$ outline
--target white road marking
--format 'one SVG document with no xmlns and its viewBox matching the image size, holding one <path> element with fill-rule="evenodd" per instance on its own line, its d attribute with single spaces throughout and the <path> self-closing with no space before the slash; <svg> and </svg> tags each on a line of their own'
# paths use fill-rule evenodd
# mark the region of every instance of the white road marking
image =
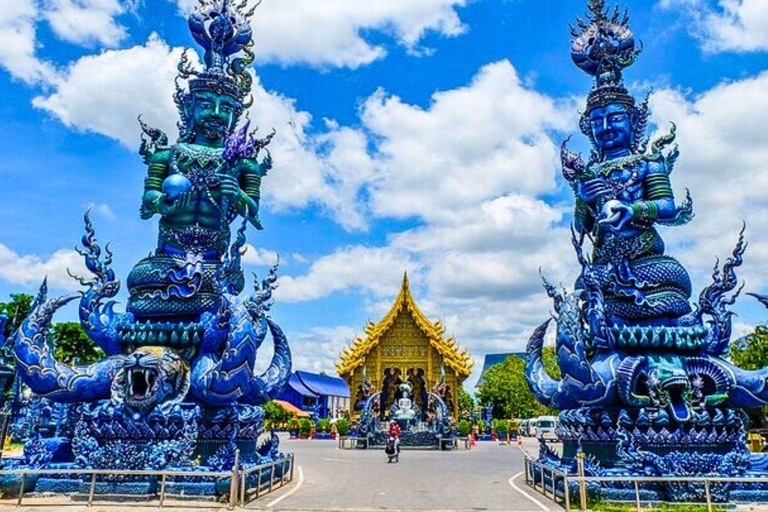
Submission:
<svg viewBox="0 0 768 512">
<path fill-rule="evenodd" d="M 283 500 L 291 496 L 300 489 L 304 482 L 304 476 L 302 466 L 297 467 L 299 473 L 298 478 L 297 484 L 290 490 L 283 495 L 277 498 L 266 505 L 266 508 L 273 508 L 277 504 Z"/>
<path fill-rule="evenodd" d="M 551 512 L 551 509 L 535 498 L 517 486 L 514 482 L 515 479 L 521 476 L 524 472 L 519 472 L 508 480 L 509 485 L 514 489 L 540 508 L 543 512 Z"/>
</svg>

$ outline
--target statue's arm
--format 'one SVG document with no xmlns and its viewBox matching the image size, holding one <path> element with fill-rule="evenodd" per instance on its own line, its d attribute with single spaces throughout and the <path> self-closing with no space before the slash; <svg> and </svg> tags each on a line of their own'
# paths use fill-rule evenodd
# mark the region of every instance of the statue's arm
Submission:
<svg viewBox="0 0 768 512">
<path fill-rule="evenodd" d="M 260 192 L 261 180 L 262 176 L 259 164 L 251 160 L 245 160 L 241 165 L 241 171 L 239 177 L 240 192 L 238 196 L 238 200 L 233 203 L 238 212 L 242 216 L 258 229 L 264 229 L 259 218 Z"/>
<path fill-rule="evenodd" d="M 142 200 L 141 215 L 141 219 L 149 219 L 154 215 L 161 212 L 161 203 L 163 200 L 162 183 L 169 174 L 170 155 L 170 151 L 159 151 L 153 155 L 149 163 L 147 176 L 144 183 L 144 192 Z"/>
<path fill-rule="evenodd" d="M 592 232 L 594 225 L 594 217 L 585 201 L 577 195 L 575 199 L 574 218 L 574 227 L 576 231 L 583 234 Z"/>
<path fill-rule="evenodd" d="M 648 170 L 644 181 L 645 191 L 643 199 L 635 202 L 631 206 L 633 213 L 633 221 L 645 224 L 652 224 L 658 220 L 664 221 L 673 219 L 677 214 L 677 209 L 674 202 L 674 197 L 668 172 L 664 163 L 651 161 L 648 165 Z"/>
</svg>

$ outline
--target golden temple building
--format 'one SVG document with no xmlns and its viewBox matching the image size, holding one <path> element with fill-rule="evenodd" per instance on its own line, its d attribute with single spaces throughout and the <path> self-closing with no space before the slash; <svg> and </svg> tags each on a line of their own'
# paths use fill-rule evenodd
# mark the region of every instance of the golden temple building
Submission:
<svg viewBox="0 0 768 512">
<path fill-rule="evenodd" d="M 349 413 L 353 416 L 358 413 L 366 397 L 381 390 L 382 416 L 399 397 L 399 384 L 410 383 L 412 388 L 411 397 L 416 405 L 426 413 L 429 406 L 428 392 L 435 392 L 443 398 L 454 418 L 458 418 L 458 391 L 472 370 L 473 362 L 468 352 L 460 349 L 454 337 L 444 338 L 445 330 L 440 321 L 432 322 L 424 315 L 415 302 L 409 288 L 409 280 L 406 272 L 401 289 L 392 307 L 379 323 L 369 322 L 365 329 L 365 338 L 357 337 L 350 346 L 344 349 L 336 366 L 338 373 L 349 385 L 351 396 Z"/>
</svg>

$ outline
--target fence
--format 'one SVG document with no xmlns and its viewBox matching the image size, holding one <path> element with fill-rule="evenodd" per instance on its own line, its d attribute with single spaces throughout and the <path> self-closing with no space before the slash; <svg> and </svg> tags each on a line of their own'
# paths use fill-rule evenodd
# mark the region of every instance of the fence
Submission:
<svg viewBox="0 0 768 512">
<path fill-rule="evenodd" d="M 526 452 L 525 457 L 525 472 L 526 484 L 546 497 L 551 499 L 556 503 L 561 503 L 567 512 L 571 512 L 572 508 L 570 491 L 568 492 L 570 482 L 575 482 L 578 486 L 578 511 L 583 512 L 588 511 L 587 502 L 587 482 L 618 482 L 632 484 L 634 491 L 634 505 L 638 512 L 642 511 L 641 484 L 664 483 L 700 483 L 704 485 L 705 503 L 708 512 L 714 512 L 715 505 L 712 499 L 711 488 L 712 484 L 737 483 L 768 484 L 768 478 L 704 477 L 633 477 L 629 476 L 613 477 L 597 477 L 585 476 L 584 471 L 583 459 L 577 460 L 577 475 L 571 475 L 551 468 L 533 459 Z M 562 487 L 558 486 L 558 482 L 562 482 Z"/>
<path fill-rule="evenodd" d="M 100 496 L 96 491 L 100 478 L 101 482 L 154 477 L 159 479 L 159 489 L 156 494 L 157 501 L 156 506 L 164 507 L 169 496 L 167 488 L 174 478 L 185 479 L 211 479 L 229 483 L 226 503 L 220 504 L 231 510 L 238 506 L 244 506 L 254 500 L 279 488 L 293 480 L 295 461 L 295 454 L 291 454 L 282 459 L 250 468 L 239 469 L 239 449 L 235 454 L 235 461 L 231 471 L 206 472 L 131 470 L 59 469 L 29 470 L 0 470 L 0 479 L 7 481 L 14 476 L 19 478 L 18 495 L 16 502 L 17 507 L 23 506 L 25 488 L 29 478 L 43 476 L 84 477 L 83 483 L 88 481 L 87 506 L 92 507 L 95 498 Z M 195 499 L 187 496 L 185 508 L 189 508 L 188 502 Z M 126 504 L 125 495 L 120 495 L 122 504 Z M 205 502 L 206 507 L 210 507 L 211 503 Z"/>
</svg>

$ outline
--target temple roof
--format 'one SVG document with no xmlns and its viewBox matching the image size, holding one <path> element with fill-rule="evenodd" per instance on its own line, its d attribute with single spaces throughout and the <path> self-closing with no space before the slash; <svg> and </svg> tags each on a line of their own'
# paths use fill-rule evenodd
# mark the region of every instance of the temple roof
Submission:
<svg viewBox="0 0 768 512">
<path fill-rule="evenodd" d="M 338 373 L 342 376 L 350 374 L 358 367 L 364 364 L 367 354 L 380 343 L 382 337 L 401 313 L 408 313 L 428 339 L 431 345 L 443 357 L 446 367 L 452 368 L 460 379 L 468 378 L 472 370 L 473 362 L 466 349 L 461 350 L 453 336 L 449 338 L 444 337 L 445 329 L 440 321 L 432 322 L 426 317 L 416 304 L 409 288 L 409 281 L 407 271 L 404 275 L 400 292 L 391 308 L 381 321 L 377 323 L 369 322 L 365 329 L 366 338 L 362 338 L 358 336 L 350 346 L 344 349 L 336 366 Z"/>
</svg>

